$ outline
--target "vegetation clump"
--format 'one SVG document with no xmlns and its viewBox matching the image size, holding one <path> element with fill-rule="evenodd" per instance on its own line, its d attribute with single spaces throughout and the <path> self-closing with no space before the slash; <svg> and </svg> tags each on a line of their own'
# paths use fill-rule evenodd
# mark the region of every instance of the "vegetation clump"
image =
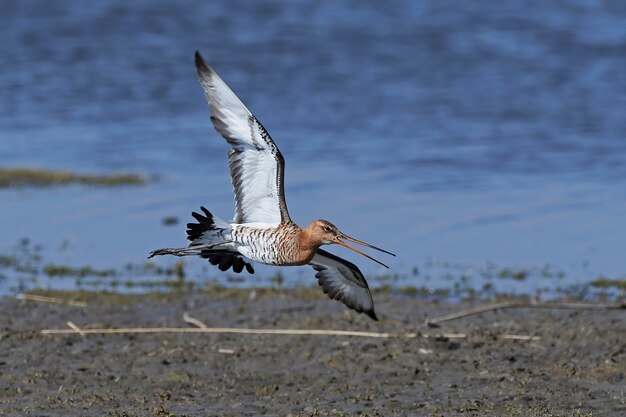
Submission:
<svg viewBox="0 0 626 417">
<path fill-rule="evenodd" d="M 98 277 L 112 276 L 116 274 L 116 271 L 112 269 L 100 270 L 96 270 L 89 266 L 81 267 L 75 267 L 60 265 L 48 264 L 43 267 L 43 272 L 47 275 L 51 277 L 60 276 L 81 277 L 90 276 L 100 276 Z"/>
<path fill-rule="evenodd" d="M 527 271 L 523 270 L 515 270 L 507 268 L 504 268 L 499 271 L 499 278 L 504 279 L 511 279 L 519 281 L 521 281 L 525 280 L 528 276 L 529 275 Z"/>
<path fill-rule="evenodd" d="M 622 290 L 626 291 L 626 279 L 611 279 L 604 277 L 599 277 L 599 278 L 591 282 L 590 285 L 597 288 L 618 288 Z"/>
<path fill-rule="evenodd" d="M 78 184 L 102 186 L 137 185 L 145 184 L 147 180 L 139 175 L 131 174 L 97 175 L 81 174 L 60 170 L 48 170 L 33 168 L 0 168 L 0 188 L 5 188 L 29 186 L 50 186 L 62 184 Z"/>
</svg>

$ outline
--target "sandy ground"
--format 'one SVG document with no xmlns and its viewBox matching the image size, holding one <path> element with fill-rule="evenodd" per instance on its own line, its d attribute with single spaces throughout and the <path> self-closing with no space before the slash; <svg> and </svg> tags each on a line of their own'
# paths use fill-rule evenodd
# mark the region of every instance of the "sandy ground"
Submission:
<svg viewBox="0 0 626 417">
<path fill-rule="evenodd" d="M 468 302 L 454 304 L 396 298 L 388 294 L 374 294 L 381 321 L 375 322 L 319 295 L 318 290 L 258 291 L 250 298 L 250 290 L 215 290 L 204 293 L 134 296 L 95 294 L 66 294 L 61 296 L 87 300 L 85 308 L 5 298 L 0 303 L 0 414 L 11 416 L 255 416 L 262 415 L 331 416 L 355 415 L 478 416 L 488 415 L 505 416 L 622 416 L 626 415 L 626 310 L 605 311 L 512 309 L 463 318 L 431 328 L 423 324 L 424 319 L 475 305 Z M 423 336 L 413 339 L 382 339 L 332 336 L 207 334 L 63 335 L 40 335 L 43 328 L 65 328 L 69 319 L 82 328 L 101 327 L 154 326 L 190 327 L 181 319 L 185 312 L 212 327 L 238 327 L 359 330 L 381 332 L 418 332 Z M 536 335 L 538 340 L 508 340 L 505 335 Z M 434 337 L 443 333 L 464 333 L 465 338 Z"/>
</svg>

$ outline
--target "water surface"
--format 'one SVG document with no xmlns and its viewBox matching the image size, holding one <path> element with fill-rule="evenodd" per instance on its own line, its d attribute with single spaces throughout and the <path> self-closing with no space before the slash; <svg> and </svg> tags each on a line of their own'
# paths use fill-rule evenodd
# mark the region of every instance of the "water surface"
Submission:
<svg viewBox="0 0 626 417">
<path fill-rule="evenodd" d="M 198 48 L 268 129 L 287 160 L 286 193 L 293 219 L 303 225 L 316 218 L 329 219 L 348 234 L 398 253 L 388 272 L 366 259 L 338 248 L 333 251 L 358 263 L 367 275 L 398 274 L 413 285 L 447 287 L 446 274 L 460 274 L 456 268 L 433 268 L 451 262 L 480 270 L 492 264 L 521 269 L 549 267 L 567 272 L 565 278 L 550 284 L 540 277 L 521 283 L 504 280 L 501 288 L 531 293 L 545 286 L 566 286 L 590 281 L 600 275 L 619 277 L 626 272 L 626 72 L 626 3 L 593 1 L 529 2 L 348 2 L 343 4 L 305 0 L 289 2 L 166 2 L 140 0 L 97 2 L 3 1 L 0 29 L 0 88 L 0 165 L 30 166 L 90 173 L 132 172 L 158 178 L 148 186 L 116 188 L 68 187 L 0 190 L 1 250 L 9 253 L 23 237 L 44 247 L 44 257 L 58 263 L 106 267 L 141 262 L 152 248 L 184 245 L 184 224 L 201 204 L 225 219 L 232 215 L 233 203 L 225 155 L 227 147 L 210 125 L 208 111 L 193 68 L 193 53 Z M 314 280 L 306 267 L 282 272 L 301 281 Z M 180 225 L 166 227 L 160 222 L 167 216 L 178 216 Z M 10 279 L 0 280 L 0 292 L 9 292 L 16 284 Z M 198 280 L 221 275 L 210 269 L 197 273 Z"/>
</svg>

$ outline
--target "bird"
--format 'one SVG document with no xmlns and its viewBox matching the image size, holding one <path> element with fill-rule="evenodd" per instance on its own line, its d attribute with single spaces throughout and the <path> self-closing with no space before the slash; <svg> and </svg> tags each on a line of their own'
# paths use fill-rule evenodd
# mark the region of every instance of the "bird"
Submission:
<svg viewBox="0 0 626 417">
<path fill-rule="evenodd" d="M 196 222 L 187 224 L 188 247 L 159 249 L 151 252 L 149 258 L 160 255 L 197 256 L 204 258 L 224 272 L 230 269 L 239 274 L 245 268 L 247 272 L 254 274 L 253 262 L 281 266 L 311 265 L 315 272 L 315 276 L 324 293 L 357 312 L 365 314 L 374 320 L 378 320 L 369 286 L 363 274 L 355 264 L 319 248 L 324 245 L 337 244 L 348 248 L 388 268 L 389 267 L 346 242 L 352 242 L 394 256 L 395 254 L 346 235 L 327 220 L 315 220 L 305 227 L 300 227 L 291 220 L 286 203 L 284 189 L 285 159 L 265 128 L 196 50 L 195 65 L 198 77 L 208 103 L 213 126 L 229 145 L 228 160 L 234 193 L 235 209 L 234 219 L 230 222 L 221 219 L 202 206 L 202 213 L 191 212 Z"/>
</svg>

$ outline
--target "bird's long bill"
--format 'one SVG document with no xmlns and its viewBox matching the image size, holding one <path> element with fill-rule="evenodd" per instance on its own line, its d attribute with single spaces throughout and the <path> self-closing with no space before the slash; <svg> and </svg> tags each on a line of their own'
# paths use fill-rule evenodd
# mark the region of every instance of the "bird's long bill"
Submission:
<svg viewBox="0 0 626 417">
<path fill-rule="evenodd" d="M 341 238 L 377 250 L 388 254 L 393 256 L 397 256 L 390 252 L 358 240 L 350 237 L 342 233 L 338 238 L 336 238 L 334 242 L 350 249 L 370 259 L 387 268 L 390 268 L 383 263 L 370 256 L 358 249 L 357 249 L 343 241 L 339 239 Z"/>
</svg>

